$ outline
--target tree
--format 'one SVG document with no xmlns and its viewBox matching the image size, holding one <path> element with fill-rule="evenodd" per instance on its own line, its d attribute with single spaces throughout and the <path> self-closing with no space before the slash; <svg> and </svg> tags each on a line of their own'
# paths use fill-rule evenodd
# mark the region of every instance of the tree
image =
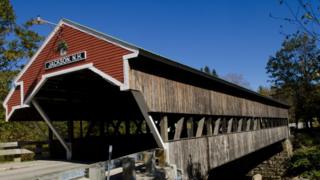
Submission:
<svg viewBox="0 0 320 180">
<path fill-rule="evenodd" d="M 291 1 L 293 0 L 278 0 L 280 4 L 280 5 L 285 6 L 285 8 L 289 11 L 290 15 L 289 17 L 278 17 L 271 14 L 269 15 L 275 19 L 279 19 L 289 23 L 291 25 L 292 25 L 296 26 L 297 30 L 297 32 L 301 32 L 305 33 L 314 38 L 317 40 L 320 40 L 320 35 L 319 31 L 320 25 L 320 2 L 318 1 L 302 0 Z"/>
<path fill-rule="evenodd" d="M 269 87 L 263 86 L 259 86 L 257 90 L 258 93 L 264 96 L 273 97 L 274 93 L 275 95 L 274 89 L 273 89 Z"/>
<path fill-rule="evenodd" d="M 9 84 L 15 75 L 17 70 L 20 69 L 23 64 L 22 61 L 25 58 L 30 58 L 38 47 L 39 42 L 44 38 L 29 28 L 33 25 L 33 20 L 28 21 L 22 25 L 18 25 L 15 21 L 16 21 L 16 16 L 14 12 L 13 8 L 9 0 L 0 0 L 0 74 L 0 83 L 1 81 L 0 90 L 0 102 L 2 103 L 7 93 L 9 88 Z M 4 113 L 1 105 L 0 110 L 0 115 Z M 0 118 L 3 119 L 3 114 Z"/>
<path fill-rule="evenodd" d="M 234 73 L 230 73 L 226 74 L 224 77 L 223 75 L 223 79 L 224 79 L 230 82 L 246 88 L 250 88 L 250 83 L 246 80 L 242 74 Z"/>
<path fill-rule="evenodd" d="M 21 60 L 24 58 L 28 58 L 32 56 L 34 52 L 38 47 L 38 43 L 42 41 L 43 37 L 38 34 L 30 29 L 34 21 L 30 20 L 25 23 L 21 25 L 16 24 L 16 16 L 14 12 L 13 8 L 9 1 L 10 0 L 0 0 L 0 71 L 10 70 L 18 68 L 21 68 Z"/>
<path fill-rule="evenodd" d="M 29 137 L 36 137 L 40 133 L 38 128 L 33 124 L 29 122 L 21 123 L 13 123 L 15 122 L 8 123 L 4 123 L 4 110 L 2 106 L 4 99 L 8 93 L 12 81 L 18 70 L 22 67 L 24 59 L 29 58 L 33 55 L 35 50 L 38 48 L 38 44 L 42 41 L 43 37 L 38 34 L 30 29 L 34 21 L 30 20 L 19 26 L 16 22 L 16 16 L 12 6 L 9 0 L 0 0 L 0 105 L 0 141 L 21 140 L 33 139 Z"/>
<path fill-rule="evenodd" d="M 280 50 L 276 52 L 275 56 L 269 58 L 266 69 L 277 92 L 286 94 L 288 99 L 291 99 L 291 104 L 294 112 L 293 116 L 297 124 L 299 119 L 304 119 L 307 128 L 313 117 L 318 116 L 315 112 L 319 109 L 317 89 L 320 79 L 319 69 L 320 71 L 320 50 L 318 49 L 315 37 L 311 37 L 305 33 L 298 33 L 291 36 L 284 41 Z"/>
<path fill-rule="evenodd" d="M 216 70 L 212 68 L 212 70 L 209 70 L 211 69 L 207 66 L 203 67 L 205 68 L 200 68 L 200 72 L 201 71 L 213 76 L 218 77 Z"/>
</svg>

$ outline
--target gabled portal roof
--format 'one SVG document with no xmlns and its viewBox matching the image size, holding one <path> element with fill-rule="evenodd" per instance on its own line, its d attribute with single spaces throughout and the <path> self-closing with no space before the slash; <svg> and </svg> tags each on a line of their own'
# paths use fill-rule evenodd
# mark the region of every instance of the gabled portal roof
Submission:
<svg viewBox="0 0 320 180">
<path fill-rule="evenodd" d="M 15 87 L 13 87 L 3 104 L 6 110 L 7 121 L 10 118 L 13 112 L 19 109 L 29 107 L 29 102 L 41 87 L 41 83 L 48 74 L 59 75 L 65 72 L 71 72 L 79 66 L 84 66 L 96 73 L 122 90 L 126 90 L 129 89 L 128 78 L 128 64 L 127 60 L 131 58 L 144 57 L 149 59 L 187 72 L 193 74 L 195 79 L 199 78 L 199 77 L 207 79 L 208 83 L 217 83 L 232 91 L 237 91 L 260 100 L 274 104 L 278 106 L 288 108 L 288 105 L 279 101 L 261 95 L 251 90 L 207 74 L 198 70 L 182 64 L 144 49 L 87 27 L 66 19 L 62 19 L 43 44 L 27 64 L 14 81 Z M 43 70 L 43 61 L 53 60 L 60 57 L 52 51 L 61 36 L 67 40 L 73 46 L 78 48 L 70 49 L 74 53 L 88 49 L 88 61 L 84 61 L 76 65 L 69 65 L 53 70 Z M 82 44 L 77 43 L 76 41 L 82 41 Z M 27 79 L 33 75 L 33 79 Z M 28 75 L 24 74 L 30 71 Z M 38 63 L 37 67 L 34 65 Z"/>
</svg>

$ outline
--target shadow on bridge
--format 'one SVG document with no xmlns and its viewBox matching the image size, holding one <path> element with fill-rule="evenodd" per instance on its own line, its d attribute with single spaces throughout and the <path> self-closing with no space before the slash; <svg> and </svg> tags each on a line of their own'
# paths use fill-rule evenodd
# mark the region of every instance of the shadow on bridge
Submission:
<svg viewBox="0 0 320 180">
<path fill-rule="evenodd" d="M 279 142 L 259 150 L 255 152 L 242 157 L 236 160 L 218 167 L 210 171 L 209 174 L 208 179 L 228 179 L 247 180 L 252 179 L 248 174 L 249 172 L 263 162 L 269 159 L 275 155 L 283 151 L 283 148 L 281 142 Z M 194 169 L 192 171 L 196 172 L 198 170 Z M 192 167 L 198 167 L 196 166 L 192 165 L 194 166 Z"/>
</svg>

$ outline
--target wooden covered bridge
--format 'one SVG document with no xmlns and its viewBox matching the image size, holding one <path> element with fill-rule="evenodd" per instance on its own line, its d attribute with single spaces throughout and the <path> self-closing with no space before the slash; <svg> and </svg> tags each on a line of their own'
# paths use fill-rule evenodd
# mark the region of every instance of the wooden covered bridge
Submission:
<svg viewBox="0 0 320 180">
<path fill-rule="evenodd" d="M 164 150 L 167 163 L 174 164 L 186 173 L 190 164 L 198 164 L 202 174 L 206 174 L 209 170 L 283 140 L 288 137 L 288 105 L 260 95 L 252 91 L 204 73 L 189 67 L 122 41 L 71 21 L 62 19 L 39 49 L 16 78 L 12 88 L 4 103 L 7 121 L 45 121 L 50 129 L 49 137 L 50 147 L 52 157 L 83 160 L 103 160 L 107 158 L 108 145 L 113 144 L 115 157 L 153 148 L 160 148 Z M 68 129 L 68 133 L 63 135 L 55 125 L 55 121 L 66 122 Z M 78 137 L 74 137 L 75 131 L 80 132 Z"/>
</svg>

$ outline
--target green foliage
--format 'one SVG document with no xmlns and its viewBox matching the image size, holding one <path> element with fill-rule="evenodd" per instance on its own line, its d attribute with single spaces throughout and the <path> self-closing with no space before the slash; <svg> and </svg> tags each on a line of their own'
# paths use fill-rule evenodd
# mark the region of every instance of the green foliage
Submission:
<svg viewBox="0 0 320 180">
<path fill-rule="evenodd" d="M 12 6 L 9 0 L 0 0 L 0 71 L 6 70 L 10 70 L 18 68 L 21 68 L 21 60 L 24 58 L 28 58 L 32 56 L 34 52 L 38 47 L 38 43 L 42 41 L 43 37 L 38 34 L 30 29 L 33 24 L 33 20 L 30 20 L 21 25 L 16 24 L 16 17 Z"/>
<path fill-rule="evenodd" d="M 268 87 L 260 86 L 259 86 L 257 90 L 258 93 L 265 96 L 270 96 L 272 94 L 270 89 Z"/>
<path fill-rule="evenodd" d="M 267 73 L 269 73 L 272 81 L 276 87 L 282 87 L 287 86 L 292 88 L 301 86 L 302 85 L 310 86 L 315 83 L 318 83 L 320 79 L 319 72 L 320 62 L 318 58 L 320 55 L 320 51 L 317 46 L 315 39 L 310 37 L 306 34 L 294 34 L 288 39 L 284 41 L 280 50 L 276 52 L 276 55 L 271 57 L 270 58 L 267 65 Z"/>
<path fill-rule="evenodd" d="M 295 150 L 294 153 L 289 162 L 289 166 L 287 172 L 288 176 L 301 176 L 305 178 L 312 179 L 319 179 L 320 171 L 320 133 L 318 128 L 314 128 L 316 129 L 308 130 L 301 130 L 297 131 L 294 135 L 293 146 Z"/>
<path fill-rule="evenodd" d="M 4 109 L 2 105 L 4 99 L 8 93 L 10 84 L 17 73 L 16 71 L 0 71 L 0 105 L 1 103 L 0 110 L 0 142 L 16 141 L 37 140 L 45 140 L 43 135 L 47 133 L 47 128 L 43 122 L 11 122 L 9 123 L 5 122 L 5 114 Z"/>
<path fill-rule="evenodd" d="M 310 147 L 318 145 L 320 145 L 320 142 L 319 135 L 318 135 L 312 131 L 305 131 L 303 132 L 299 132 L 295 134 L 295 137 L 293 143 L 295 149 L 297 149 L 306 147 Z"/>
<path fill-rule="evenodd" d="M 316 39 L 308 36 L 307 34 L 301 34 L 294 34 L 284 41 L 280 50 L 276 52 L 275 56 L 269 58 L 266 69 L 268 74 L 269 74 L 274 87 L 278 93 L 283 95 L 287 99 L 292 106 L 291 112 L 295 113 L 291 116 L 297 120 L 302 119 L 306 122 L 311 121 L 313 117 L 318 117 L 320 108 L 319 84 L 320 80 L 320 51 L 317 46 Z"/>
<path fill-rule="evenodd" d="M 207 66 L 203 67 L 205 68 L 200 68 L 200 72 L 201 71 L 208 74 L 213 76 L 218 77 L 218 75 L 215 69 L 209 70 L 211 69 Z"/>
<path fill-rule="evenodd" d="M 10 83 L 16 74 L 16 72 L 14 71 L 0 71 L 0 129 L 3 126 L 5 117 L 5 112 L 3 107 L 2 104 L 7 94 L 8 94 L 9 88 Z M 1 137 L 1 133 L 0 135 Z"/>
<path fill-rule="evenodd" d="M 295 175 L 301 175 L 302 177 L 315 179 L 313 178 L 319 177 L 320 171 L 320 146 L 311 146 L 313 147 L 308 147 L 302 148 L 296 151 L 295 152 L 290 161 L 289 168 L 290 174 Z"/>
<path fill-rule="evenodd" d="M 7 123 L 4 121 L 5 117 L 5 113 L 2 104 L 4 100 L 8 93 L 10 86 L 12 86 L 12 82 L 18 71 L 22 65 L 23 59 L 31 57 L 37 48 L 39 43 L 43 38 L 35 32 L 30 29 L 33 24 L 32 20 L 28 21 L 21 25 L 16 24 L 16 16 L 12 6 L 9 0 L 0 0 L 0 105 L 0 142 L 7 141 L 32 140 L 43 140 L 43 134 L 46 134 L 47 128 L 44 123 L 40 122 L 13 122 Z"/>
</svg>

